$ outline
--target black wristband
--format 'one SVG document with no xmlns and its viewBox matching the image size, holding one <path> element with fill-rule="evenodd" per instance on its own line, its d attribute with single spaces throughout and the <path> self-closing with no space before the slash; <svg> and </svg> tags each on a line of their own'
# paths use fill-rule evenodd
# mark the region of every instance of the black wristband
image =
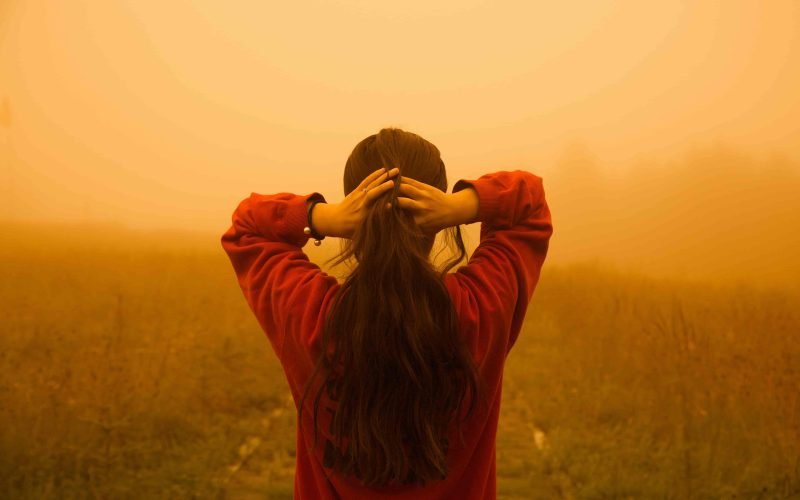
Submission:
<svg viewBox="0 0 800 500">
<path fill-rule="evenodd" d="M 326 237 L 316 232 L 312 226 L 311 221 L 312 210 L 317 203 L 327 203 L 322 199 L 313 199 L 313 201 L 309 199 L 307 210 L 307 226 L 310 231 L 310 236 L 316 240 L 321 241 Z"/>
</svg>

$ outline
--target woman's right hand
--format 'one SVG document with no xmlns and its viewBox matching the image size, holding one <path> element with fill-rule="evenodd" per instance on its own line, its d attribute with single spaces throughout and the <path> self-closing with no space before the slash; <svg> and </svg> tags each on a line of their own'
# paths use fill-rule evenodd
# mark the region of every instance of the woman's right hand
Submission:
<svg viewBox="0 0 800 500">
<path fill-rule="evenodd" d="M 414 216 L 416 222 L 425 233 L 434 234 L 443 229 L 462 224 L 474 222 L 478 214 L 479 201 L 476 191 L 472 188 L 466 188 L 452 194 L 445 193 L 435 187 L 405 176 L 401 176 L 399 190 L 404 196 L 397 196 L 397 202 L 400 207 L 410 211 Z"/>
</svg>

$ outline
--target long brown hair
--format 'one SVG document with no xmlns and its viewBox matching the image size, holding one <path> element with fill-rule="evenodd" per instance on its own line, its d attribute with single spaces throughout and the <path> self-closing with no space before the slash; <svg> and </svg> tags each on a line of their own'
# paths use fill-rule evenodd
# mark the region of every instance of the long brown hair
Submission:
<svg viewBox="0 0 800 500">
<path fill-rule="evenodd" d="M 471 415 L 486 392 L 478 370 L 459 332 L 456 313 L 444 282 L 446 273 L 465 258 L 466 252 L 459 225 L 442 231 L 449 246 L 455 246 L 455 255 L 438 272 L 428 258 L 436 235 L 425 235 L 411 216 L 394 201 L 398 194 L 399 179 L 403 174 L 447 192 L 446 169 L 436 146 L 418 135 L 396 128 L 385 128 L 358 143 L 347 160 L 344 173 L 344 191 L 347 196 L 375 168 L 401 168 L 394 189 L 383 194 L 373 204 L 350 240 L 344 240 L 341 254 L 333 259 L 337 265 L 355 256 L 357 263 L 332 301 L 323 326 L 320 356 L 305 388 L 300 404 L 300 412 L 315 375 L 324 378 L 314 398 L 314 449 L 317 445 L 317 412 L 323 392 L 337 404 L 330 431 L 348 450 L 335 452 L 331 467 L 344 475 L 354 473 L 364 485 L 371 486 L 439 480 L 447 477 L 448 426 L 469 399 L 464 421 Z M 463 444 L 463 428 L 458 431 Z"/>
</svg>

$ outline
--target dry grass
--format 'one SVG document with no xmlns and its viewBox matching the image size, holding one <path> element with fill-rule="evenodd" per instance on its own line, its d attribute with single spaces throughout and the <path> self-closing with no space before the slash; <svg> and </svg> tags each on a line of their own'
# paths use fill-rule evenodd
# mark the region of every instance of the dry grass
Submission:
<svg viewBox="0 0 800 500">
<path fill-rule="evenodd" d="M 800 324 L 800 300 L 794 293 L 740 286 L 716 286 L 652 280 L 591 266 L 574 266 L 548 269 L 536 294 L 525 332 L 507 364 L 507 377 L 524 386 L 538 425 L 547 432 L 552 450 L 564 464 L 580 498 L 794 498 L 800 496 Z"/>
<path fill-rule="evenodd" d="M 126 250 L 121 243 L 116 250 L 95 251 L 55 244 L 37 255 L 22 251 L 3 257 L 2 270 L 3 328 L 0 363 L 0 489 L 15 498 L 67 497 L 126 498 L 187 497 L 215 490 L 216 472 L 235 460 L 238 443 L 258 428 L 261 417 L 284 398 L 285 381 L 267 343 L 245 305 L 224 255 L 189 251 Z"/>
<path fill-rule="evenodd" d="M 0 265 L 3 322 L 0 343 L 0 489 L 11 498 L 205 498 L 217 496 L 221 470 L 237 460 L 239 444 L 260 431 L 263 417 L 281 405 L 287 386 L 273 352 L 243 300 L 226 257 L 214 240 L 205 247 L 160 247 L 114 234 L 114 244 L 98 246 L 104 235 L 95 235 L 90 247 L 72 240 L 50 240 L 39 232 L 2 250 Z M 659 281 L 621 274 L 595 266 L 547 267 L 532 304 L 526 327 L 509 359 L 506 378 L 518 388 L 538 427 L 546 433 L 550 451 L 578 498 L 690 498 L 745 497 L 786 498 L 800 491 L 800 299 L 787 292 Z M 547 461 L 527 450 L 524 456 L 503 454 L 504 443 L 512 443 L 511 422 L 501 420 L 498 454 L 499 493 L 504 497 L 524 498 L 531 491 L 559 491 L 541 484 L 554 478 Z M 294 429 L 289 427 L 270 437 L 270 443 L 292 452 Z M 286 496 L 290 483 L 263 484 Z"/>
</svg>

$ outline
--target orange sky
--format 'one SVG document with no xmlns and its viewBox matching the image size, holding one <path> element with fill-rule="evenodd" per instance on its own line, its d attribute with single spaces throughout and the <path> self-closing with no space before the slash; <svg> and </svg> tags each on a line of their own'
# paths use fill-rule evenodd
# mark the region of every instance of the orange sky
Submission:
<svg viewBox="0 0 800 500">
<path fill-rule="evenodd" d="M 800 159 L 800 3 L 793 1 L 533 2 L 529 1 L 375 2 L 358 1 L 264 2 L 169 1 L 96 0 L 77 3 L 40 0 L 1 0 L 0 5 L 0 105 L 0 146 L 3 218 L 116 221 L 135 227 L 180 227 L 219 232 L 226 227 L 236 203 L 251 192 L 324 192 L 330 201 L 341 200 L 343 163 L 356 142 L 384 126 L 399 126 L 422 135 L 440 147 L 452 181 L 497 169 L 524 168 L 546 176 L 556 169 L 557 159 L 577 144 L 591 151 L 605 173 L 618 174 L 646 157 L 666 161 L 693 146 L 722 142 L 762 156 L 777 151 Z"/>
</svg>

